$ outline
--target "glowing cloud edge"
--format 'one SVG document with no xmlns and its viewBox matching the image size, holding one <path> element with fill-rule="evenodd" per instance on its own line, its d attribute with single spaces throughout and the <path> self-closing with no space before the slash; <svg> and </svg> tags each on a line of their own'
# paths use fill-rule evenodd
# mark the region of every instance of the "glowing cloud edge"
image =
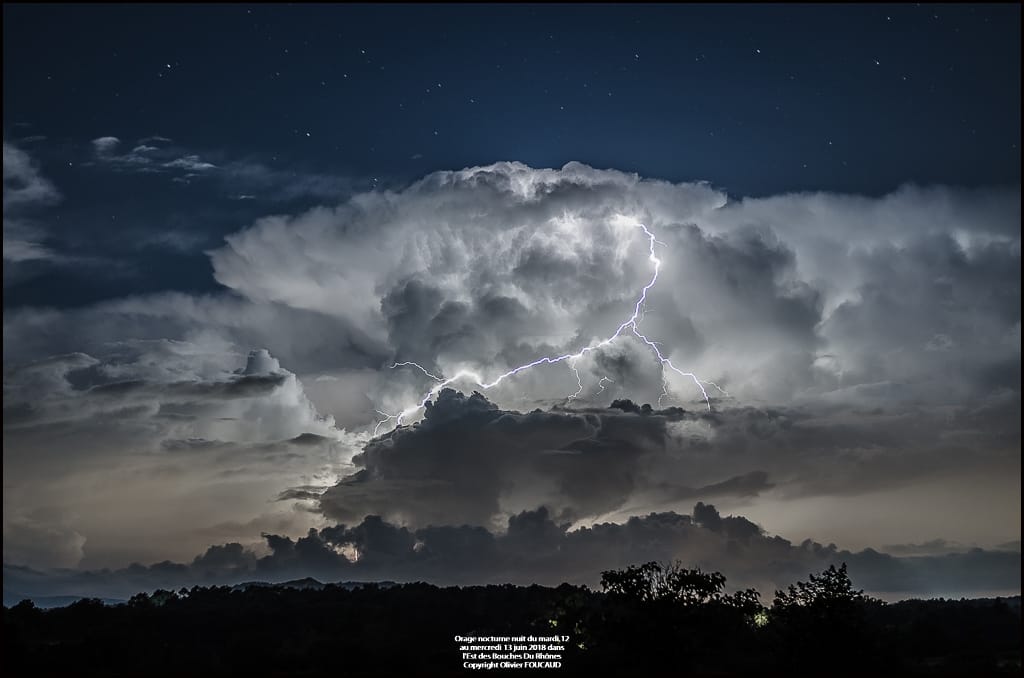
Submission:
<svg viewBox="0 0 1024 678">
<path fill-rule="evenodd" d="M 461 370 L 453 376 L 445 378 L 434 375 L 417 363 L 412 361 L 396 362 L 390 368 L 411 367 L 419 369 L 423 374 L 437 383 L 423 397 L 417 405 L 410 406 L 395 415 L 376 410 L 384 418 L 376 423 L 373 435 L 377 436 L 381 427 L 391 421 L 396 422 L 396 427 L 402 425 L 404 419 L 417 413 L 443 389 L 460 380 L 469 379 L 480 390 L 489 390 L 506 379 L 526 370 L 544 364 L 567 363 L 576 376 L 579 388 L 575 393 L 568 396 L 569 401 L 579 396 L 583 388 L 580 376 L 575 366 L 576 361 L 591 352 L 609 345 L 621 336 L 627 329 L 651 349 L 663 368 L 663 376 L 666 367 L 682 377 L 691 379 L 700 391 L 709 412 L 712 411 L 711 401 L 704 384 L 714 387 L 724 395 L 729 396 L 723 389 L 713 382 L 700 380 L 694 373 L 681 370 L 662 354 L 657 345 L 639 330 L 638 324 L 649 292 L 657 282 L 662 262 L 655 254 L 655 245 L 666 246 L 643 223 L 619 214 L 615 220 L 621 224 L 641 228 L 649 240 L 649 260 L 653 263 L 654 269 L 650 281 L 643 287 L 635 304 L 633 314 L 617 328 L 613 334 L 599 342 L 590 344 L 576 352 L 553 357 L 547 356 L 514 368 L 500 375 L 490 382 L 485 382 L 479 373 L 467 370 Z M 663 377 L 663 391 L 658 404 L 668 393 L 668 379 Z M 604 391 L 603 381 L 606 377 L 598 383 Z"/>
</svg>

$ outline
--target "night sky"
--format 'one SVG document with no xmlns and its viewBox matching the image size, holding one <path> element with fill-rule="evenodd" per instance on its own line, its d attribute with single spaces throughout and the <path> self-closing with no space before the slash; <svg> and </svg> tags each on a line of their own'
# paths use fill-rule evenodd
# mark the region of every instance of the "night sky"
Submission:
<svg viewBox="0 0 1024 678">
<path fill-rule="evenodd" d="M 570 160 L 676 181 L 705 180 L 733 195 L 756 196 L 812 189 L 880 195 L 903 184 L 1018 185 L 1020 180 L 1020 11 L 1018 6 L 671 6 L 300 6 L 5 6 L 4 138 L 29 150 L 64 196 L 52 236 L 81 256 L 117 257 L 117 266 L 83 276 L 68 271 L 4 288 L 5 305 L 75 305 L 134 291 L 215 289 L 201 250 L 264 212 L 304 207 L 366 187 L 402 185 L 427 173 L 514 159 L 533 167 L 559 167 Z M 181 184 L 164 175 L 109 176 L 114 167 L 96 167 L 89 140 L 106 136 L 121 138 L 125 152 L 147 137 L 166 136 L 178 157 L 193 154 L 221 168 Z M 144 232 L 179 232 L 187 245 L 169 254 L 146 246 Z M 261 178 L 267 172 L 292 188 L 270 193 Z M 255 194 L 251 202 L 230 199 Z"/>
<path fill-rule="evenodd" d="M 577 528 L 659 512 L 689 514 L 698 500 L 749 518 L 763 529 L 743 556 L 716 544 L 732 538 L 712 518 L 668 535 L 751 583 L 787 584 L 762 566 L 788 558 L 809 570 L 841 549 L 877 592 L 1019 591 L 1020 481 L 1020 5 L 1000 5 L 72 5 L 4 4 L 4 574 L 24 566 L 23 592 L 80 592 L 79 579 L 47 577 L 48 568 L 115 568 L 104 593 L 165 584 L 157 570 L 134 579 L 116 574 L 130 562 L 212 560 L 194 580 L 291 577 L 554 581 L 581 573 L 577 562 L 475 570 L 453 545 L 445 569 L 394 553 L 378 560 L 360 535 L 385 528 L 429 544 L 426 526 L 486 526 L 506 562 L 511 517 L 547 522 L 577 553 L 622 552 L 621 543 L 595 544 Z M 670 374 L 632 334 L 571 364 L 533 370 L 490 390 L 461 381 L 393 433 L 376 422 L 421 401 L 430 376 L 391 365 L 414 360 L 430 374 L 475 370 L 488 379 L 544 355 L 560 355 L 608 336 L 628 316 L 652 273 L 639 223 L 654 228 L 662 275 L 637 322 L 692 380 Z M 975 546 L 975 580 L 914 571 L 899 558 L 965 553 Z M 260 533 L 299 538 L 311 527 L 337 567 L 301 563 Z M 213 544 L 241 544 L 230 567 L 221 568 Z M 654 415 L 608 404 L 626 398 L 653 406 Z M 792 555 L 780 556 L 766 534 L 792 540 Z M 899 564 L 874 569 L 868 547 Z M 795 546 L 809 537 L 822 549 L 813 556 Z"/>
</svg>

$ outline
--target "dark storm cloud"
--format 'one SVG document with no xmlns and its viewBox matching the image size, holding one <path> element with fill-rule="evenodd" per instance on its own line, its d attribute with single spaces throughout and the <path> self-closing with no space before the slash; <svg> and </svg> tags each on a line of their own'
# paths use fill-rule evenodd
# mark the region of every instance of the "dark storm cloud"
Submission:
<svg viewBox="0 0 1024 678">
<path fill-rule="evenodd" d="M 908 485 L 929 478 L 954 479 L 963 469 L 966 454 L 977 468 L 1003 465 L 1015 435 L 1006 430 L 1013 404 L 988 414 L 962 418 L 955 425 L 926 411 L 890 415 L 883 412 L 837 416 L 800 409 L 761 410 L 735 407 L 712 415 L 614 400 L 610 408 L 521 412 L 500 409 L 477 392 L 469 396 L 445 388 L 427 407 L 422 421 L 371 441 L 351 460 L 359 470 L 322 494 L 319 508 L 329 519 L 351 521 L 368 511 L 409 525 L 444 524 L 463 520 L 479 524 L 499 525 L 511 514 L 542 503 L 564 519 L 586 521 L 607 515 L 678 506 L 680 502 L 712 498 L 748 501 L 768 491 L 785 498 L 852 495 Z"/>
<path fill-rule="evenodd" d="M 503 523 L 508 515 L 539 504 L 547 505 L 555 514 L 570 520 L 598 516 L 621 507 L 627 501 L 647 498 L 680 499 L 701 496 L 751 496 L 772 486 L 760 470 L 698 488 L 688 484 L 691 474 L 679 473 L 675 482 L 665 481 L 659 474 L 676 449 L 668 426 L 686 415 L 679 407 L 660 410 L 623 401 L 608 410 L 515 412 L 502 410 L 478 393 L 468 396 L 446 388 L 427 407 L 422 421 L 411 427 L 403 427 L 370 442 L 352 461 L 359 470 L 322 494 L 319 508 L 329 519 L 351 521 L 369 512 L 418 526 L 466 521 L 475 524 Z"/>
<path fill-rule="evenodd" d="M 679 559 L 687 565 L 722 571 L 733 588 L 756 586 L 768 601 L 773 591 L 828 565 L 847 562 L 855 584 L 877 594 L 952 595 L 965 590 L 1006 591 L 1020 584 L 1020 552 L 973 550 L 937 556 L 898 558 L 869 549 L 853 552 L 808 541 L 798 544 L 768 535 L 743 516 L 721 516 L 714 506 L 697 503 L 692 514 L 658 513 L 632 518 L 622 524 L 606 523 L 571 531 L 542 508 L 512 515 L 500 533 L 476 526 L 435 526 L 412 529 L 391 524 L 373 515 L 350 527 L 343 524 L 312 531 L 297 539 L 270 534 L 263 535 L 270 555 L 259 557 L 236 542 L 212 547 L 186 565 L 166 562 L 147 567 L 136 565 L 116 571 L 39 571 L 4 565 L 5 591 L 34 595 L 96 595 L 126 597 L 138 591 L 202 584 L 231 584 L 246 580 L 281 581 L 310 575 L 324 581 L 428 581 L 439 584 L 515 583 L 555 585 L 564 581 L 596 585 L 601 571 L 639 562 Z"/>
</svg>

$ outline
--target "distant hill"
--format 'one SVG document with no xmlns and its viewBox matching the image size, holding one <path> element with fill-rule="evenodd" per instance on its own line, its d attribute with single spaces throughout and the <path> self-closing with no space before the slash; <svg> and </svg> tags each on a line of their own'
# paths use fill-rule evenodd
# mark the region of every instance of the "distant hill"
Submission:
<svg viewBox="0 0 1024 678">
<path fill-rule="evenodd" d="M 243 582 L 229 587 L 234 591 L 243 591 L 251 588 L 268 587 L 274 587 L 295 589 L 302 590 L 322 590 L 325 586 L 325 584 L 311 577 L 278 583 L 258 581 Z"/>
<path fill-rule="evenodd" d="M 31 600 L 35 606 L 41 609 L 48 609 L 64 607 L 87 598 L 97 598 L 95 596 L 73 595 L 43 596 L 22 594 L 4 589 L 3 594 L 3 606 L 9 608 L 24 600 Z M 229 587 L 233 591 L 244 591 L 255 588 L 276 588 L 302 590 L 322 590 L 329 585 L 310 577 L 277 583 L 258 581 L 243 582 Z M 369 585 L 374 585 L 381 588 L 389 588 L 397 585 L 394 581 L 366 582 L 343 581 L 330 584 L 349 591 Z M 127 603 L 126 599 L 98 597 L 105 605 L 117 605 Z"/>
<path fill-rule="evenodd" d="M 11 607 L 24 600 L 31 600 L 37 608 L 46 609 L 64 607 L 87 597 L 78 595 L 46 596 L 31 596 L 13 592 L 3 589 L 3 603 L 4 607 Z M 126 600 L 114 598 L 99 598 L 105 605 L 117 605 L 127 602 Z"/>
<path fill-rule="evenodd" d="M 262 587 L 271 588 L 283 588 L 303 590 L 322 590 L 329 585 L 348 590 L 352 590 L 366 586 L 373 585 L 382 588 L 388 588 L 398 585 L 392 581 L 360 582 L 342 581 L 326 584 L 310 577 L 278 583 L 256 581 L 245 582 L 229 587 L 234 591 L 245 590 Z"/>
</svg>

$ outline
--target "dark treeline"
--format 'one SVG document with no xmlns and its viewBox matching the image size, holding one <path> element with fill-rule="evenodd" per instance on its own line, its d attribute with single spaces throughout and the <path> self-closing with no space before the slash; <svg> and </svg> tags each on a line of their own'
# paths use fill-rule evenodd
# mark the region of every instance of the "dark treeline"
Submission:
<svg viewBox="0 0 1024 678">
<path fill-rule="evenodd" d="M 465 675 L 479 672 L 465 668 L 454 636 L 568 636 L 560 667 L 537 672 L 544 675 L 1015 675 L 1020 673 L 1020 600 L 942 600 L 883 603 L 853 589 L 844 564 L 777 592 L 767 607 L 753 589 L 725 595 L 725 576 L 652 563 L 604 574 L 601 592 L 566 584 L 555 588 L 513 585 L 441 588 L 427 584 L 308 587 L 266 586 L 196 588 L 136 595 L 127 604 L 110 606 L 88 599 L 58 609 L 40 610 L 27 601 L 4 610 L 4 669 L 8 675 L 376 675 Z M 531 671 L 494 669 L 505 675 L 530 675 Z"/>
</svg>

